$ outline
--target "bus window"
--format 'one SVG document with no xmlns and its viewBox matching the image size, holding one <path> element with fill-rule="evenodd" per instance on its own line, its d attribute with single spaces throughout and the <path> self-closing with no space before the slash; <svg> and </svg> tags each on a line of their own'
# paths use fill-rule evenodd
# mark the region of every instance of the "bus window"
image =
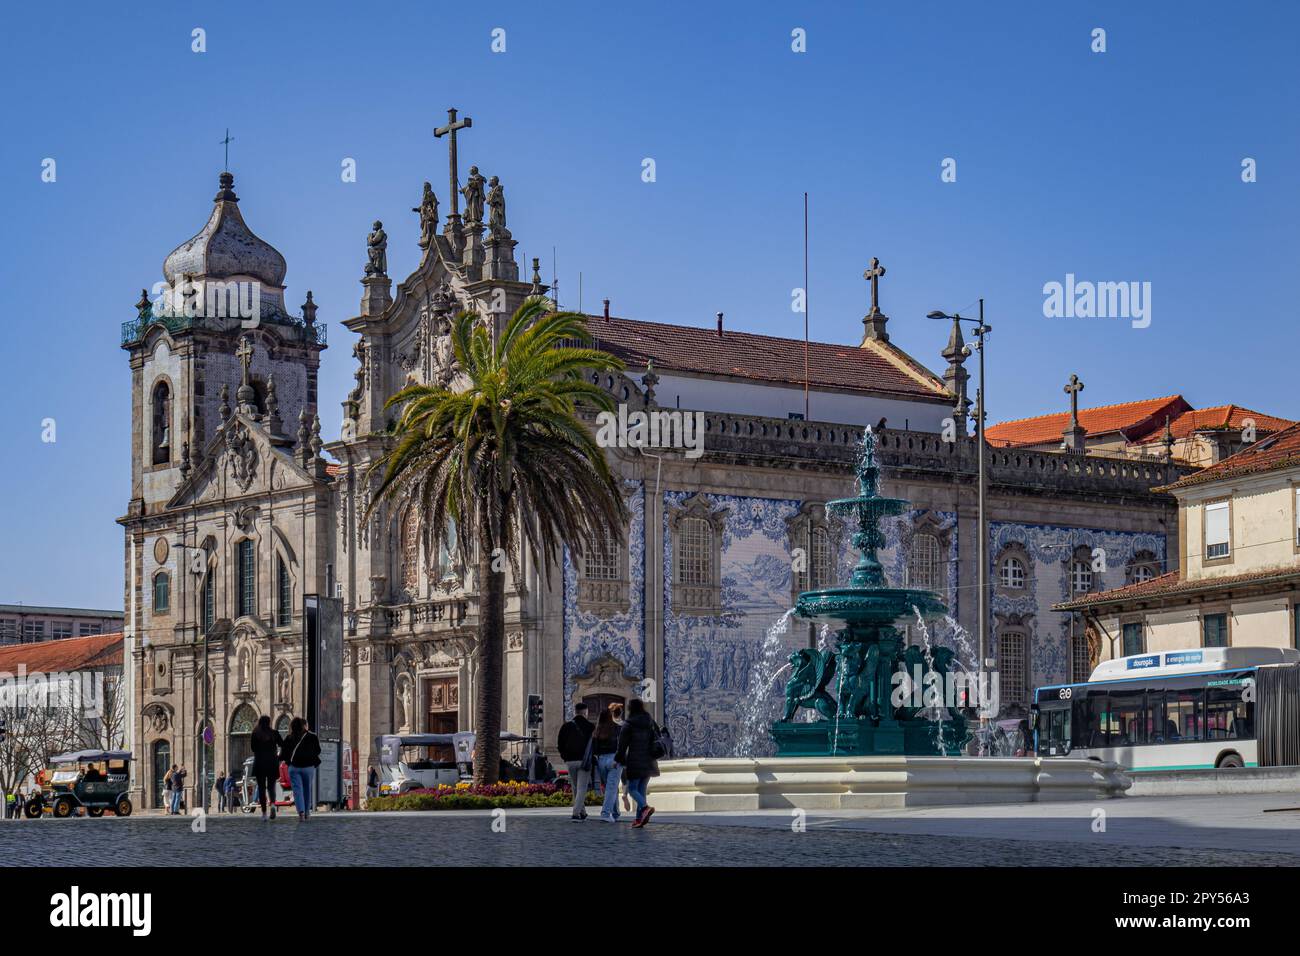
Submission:
<svg viewBox="0 0 1300 956">
<path fill-rule="evenodd" d="M 1101 747 L 1105 745 L 1105 734 L 1102 721 L 1106 707 L 1106 698 L 1092 693 L 1086 697 L 1079 691 L 1074 701 L 1072 727 L 1073 739 L 1073 747 L 1078 748 Z"/>
<path fill-rule="evenodd" d="M 1197 688 L 1188 690 L 1170 690 L 1165 692 L 1164 738 L 1166 742 L 1196 741 L 1201 739 L 1201 731 L 1203 723 L 1203 692 Z"/>
<path fill-rule="evenodd" d="M 1112 690 L 1110 699 L 1109 746 L 1132 746 L 1145 744 L 1147 740 L 1145 721 L 1146 717 L 1144 703 L 1145 694 L 1143 690 L 1119 692 Z"/>
<path fill-rule="evenodd" d="M 1205 740 L 1253 739 L 1253 702 L 1244 701 L 1242 687 L 1208 687 L 1205 714 Z"/>
<path fill-rule="evenodd" d="M 1055 756 L 1067 755 L 1072 747 L 1071 724 L 1072 710 L 1070 706 L 1041 709 L 1039 733 L 1039 753 Z"/>
</svg>

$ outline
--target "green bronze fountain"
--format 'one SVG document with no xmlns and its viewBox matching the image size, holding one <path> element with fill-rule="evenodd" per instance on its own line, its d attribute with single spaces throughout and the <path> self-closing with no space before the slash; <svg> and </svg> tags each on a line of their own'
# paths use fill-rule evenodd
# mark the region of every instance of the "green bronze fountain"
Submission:
<svg viewBox="0 0 1300 956">
<path fill-rule="evenodd" d="M 784 716 L 770 728 L 779 756 L 876 755 L 958 755 L 971 736 L 964 718 L 956 709 L 937 706 L 922 710 L 916 694 L 895 694 L 895 688 L 920 680 L 930 685 L 946 680 L 954 652 L 944 646 L 928 651 L 906 643 L 900 620 L 942 616 L 947 610 L 937 594 L 921 589 L 887 587 L 877 552 L 886 544 L 879 520 L 905 512 L 909 502 L 878 495 L 879 471 L 875 458 L 876 438 L 869 428 L 864 432 L 857 463 L 858 496 L 827 502 L 827 511 L 847 519 L 854 528 L 851 541 L 861 554 L 847 586 L 801 592 L 795 607 L 795 617 L 836 628 L 836 650 L 803 648 L 789 656 L 792 672 L 786 686 Z M 811 721 L 794 720 L 801 708 L 810 708 L 818 715 Z"/>
</svg>

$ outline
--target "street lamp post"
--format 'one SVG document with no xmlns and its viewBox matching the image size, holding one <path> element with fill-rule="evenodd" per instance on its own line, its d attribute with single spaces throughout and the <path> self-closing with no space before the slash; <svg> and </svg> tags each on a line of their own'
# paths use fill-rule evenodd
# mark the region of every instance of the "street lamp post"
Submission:
<svg viewBox="0 0 1300 956">
<path fill-rule="evenodd" d="M 978 462 L 977 523 L 977 557 L 978 625 L 977 629 L 979 689 L 984 690 L 988 647 L 988 581 L 986 496 L 987 484 L 985 428 L 986 418 L 986 389 L 984 359 L 985 353 L 985 337 L 992 329 L 984 320 L 984 299 L 979 298 L 979 319 L 936 311 L 929 313 L 927 317 L 931 319 L 974 323 L 976 342 L 974 347 L 979 356 L 979 384 L 976 395 L 976 438 Z M 966 346 L 963 354 L 970 355 L 970 346 Z M 988 718 L 982 717 L 981 724 Z"/>
</svg>

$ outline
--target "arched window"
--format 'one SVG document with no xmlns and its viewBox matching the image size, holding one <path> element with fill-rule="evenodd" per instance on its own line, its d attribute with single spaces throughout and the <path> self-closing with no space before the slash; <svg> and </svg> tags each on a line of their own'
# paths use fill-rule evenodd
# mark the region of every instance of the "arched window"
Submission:
<svg viewBox="0 0 1300 956">
<path fill-rule="evenodd" d="M 282 556 L 277 556 L 276 566 L 277 572 L 277 627 L 288 627 L 292 621 L 292 584 L 286 564 Z"/>
<path fill-rule="evenodd" d="M 242 539 L 236 546 L 238 601 L 239 616 L 253 616 L 256 612 L 256 566 L 254 550 L 254 542 L 250 539 Z"/>
<path fill-rule="evenodd" d="M 291 724 L 291 717 L 287 714 L 282 714 L 277 720 L 275 724 L 275 729 L 283 736 L 289 735 Z"/>
<path fill-rule="evenodd" d="M 215 594 L 214 571 L 210 566 L 204 576 L 202 588 L 202 606 L 203 626 L 205 633 L 211 631 L 215 621 Z"/>
<path fill-rule="evenodd" d="M 1027 702 L 1028 674 L 1028 660 L 1027 637 L 1022 631 L 1011 630 L 1000 632 L 998 640 L 998 666 L 1000 702 L 1003 707 L 1010 705 L 1025 706 Z"/>
<path fill-rule="evenodd" d="M 1005 558 L 1002 562 L 999 569 L 999 585 L 1004 588 L 1014 590 L 1021 590 L 1025 588 L 1026 572 L 1024 561 L 1020 557 L 1012 555 Z"/>
<path fill-rule="evenodd" d="M 709 522 L 699 518 L 684 518 L 680 524 L 680 553 L 678 559 L 678 583 L 690 586 L 711 586 L 713 530 Z"/>
<path fill-rule="evenodd" d="M 419 573 L 419 544 L 420 518 L 418 508 L 413 504 L 407 507 L 403 517 L 400 534 L 401 564 L 401 574 L 402 586 L 408 596 L 414 597 L 418 595 Z"/>
<path fill-rule="evenodd" d="M 155 613 L 165 613 L 169 611 L 170 589 L 170 578 L 168 572 L 160 571 L 153 578 L 153 608 Z"/>
<path fill-rule="evenodd" d="M 239 706 L 231 717 L 229 735 L 229 754 L 232 772 L 242 773 L 244 761 L 252 756 L 251 741 L 251 734 L 257 720 L 257 712 L 247 703 Z"/>
<path fill-rule="evenodd" d="M 1145 564 L 1135 565 L 1133 572 L 1133 583 L 1143 583 L 1152 580 L 1155 576 L 1154 571 L 1150 565 Z"/>
<path fill-rule="evenodd" d="M 1133 584 L 1142 583 L 1152 580 L 1157 574 L 1158 561 L 1155 555 L 1148 550 L 1142 550 L 1134 554 L 1128 568 L 1128 581 Z"/>
<path fill-rule="evenodd" d="M 165 464 L 171 461 L 171 400 L 170 389 L 166 382 L 158 382 L 152 393 L 152 456 L 151 460 L 153 464 Z"/>
<path fill-rule="evenodd" d="M 907 570 L 907 583 L 909 587 L 937 591 L 942 588 L 942 580 L 939 541 L 934 535 L 922 533 L 914 536 Z"/>
</svg>

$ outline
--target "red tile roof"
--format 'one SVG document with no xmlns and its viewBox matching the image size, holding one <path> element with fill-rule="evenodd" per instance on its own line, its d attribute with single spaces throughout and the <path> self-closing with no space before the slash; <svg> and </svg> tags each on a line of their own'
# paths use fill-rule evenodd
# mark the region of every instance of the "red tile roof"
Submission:
<svg viewBox="0 0 1300 956">
<path fill-rule="evenodd" d="M 1080 610 L 1091 607 L 1160 598 L 1166 596 L 1220 590 L 1230 587 L 1261 583 L 1275 579 L 1280 583 L 1300 582 L 1300 569 L 1292 567 L 1259 570 L 1236 575 L 1190 580 L 1181 579 L 1179 571 L 1168 572 L 1149 581 L 1092 593 L 1073 600 L 1052 605 L 1055 611 Z"/>
<path fill-rule="evenodd" d="M 1078 410 L 1080 423 L 1091 436 L 1119 432 L 1127 437 L 1130 433 L 1145 434 L 1156 423 L 1163 429 L 1165 416 L 1176 417 L 1192 409 L 1180 394 L 1163 397 Z M 988 427 L 986 433 L 989 443 L 996 447 L 1018 447 L 1060 442 L 1070 420 L 1070 413 L 1067 411 L 1000 423 Z"/>
<path fill-rule="evenodd" d="M 28 673 L 39 672 L 45 673 L 121 666 L 123 662 L 123 634 L 117 633 L 17 644 L 0 645 L 0 673 L 18 674 L 19 665 L 24 665 Z"/>
<path fill-rule="evenodd" d="M 1231 456 L 1198 472 L 1157 490 L 1170 490 L 1208 482 L 1300 466 L 1300 422 L 1271 436 L 1261 439 Z"/>
<path fill-rule="evenodd" d="M 598 346 L 623 360 L 636 375 L 652 360 L 657 370 L 727 376 L 800 387 L 804 381 L 804 340 L 725 330 L 720 338 L 715 328 L 699 328 L 613 317 L 589 316 L 588 327 Z M 916 399 L 949 401 L 943 382 L 901 350 L 870 339 L 863 347 L 815 342 L 809 342 L 809 382 L 812 387 L 883 393 Z"/>
<path fill-rule="evenodd" d="M 1233 404 L 1186 411 L 1170 422 L 1170 431 L 1175 439 L 1185 438 L 1198 431 L 1217 430 L 1242 430 L 1248 420 L 1253 421 L 1258 435 L 1271 434 L 1293 425 L 1293 421 L 1258 412 Z M 1163 425 L 1144 440 L 1157 442 L 1163 434 Z"/>
</svg>

